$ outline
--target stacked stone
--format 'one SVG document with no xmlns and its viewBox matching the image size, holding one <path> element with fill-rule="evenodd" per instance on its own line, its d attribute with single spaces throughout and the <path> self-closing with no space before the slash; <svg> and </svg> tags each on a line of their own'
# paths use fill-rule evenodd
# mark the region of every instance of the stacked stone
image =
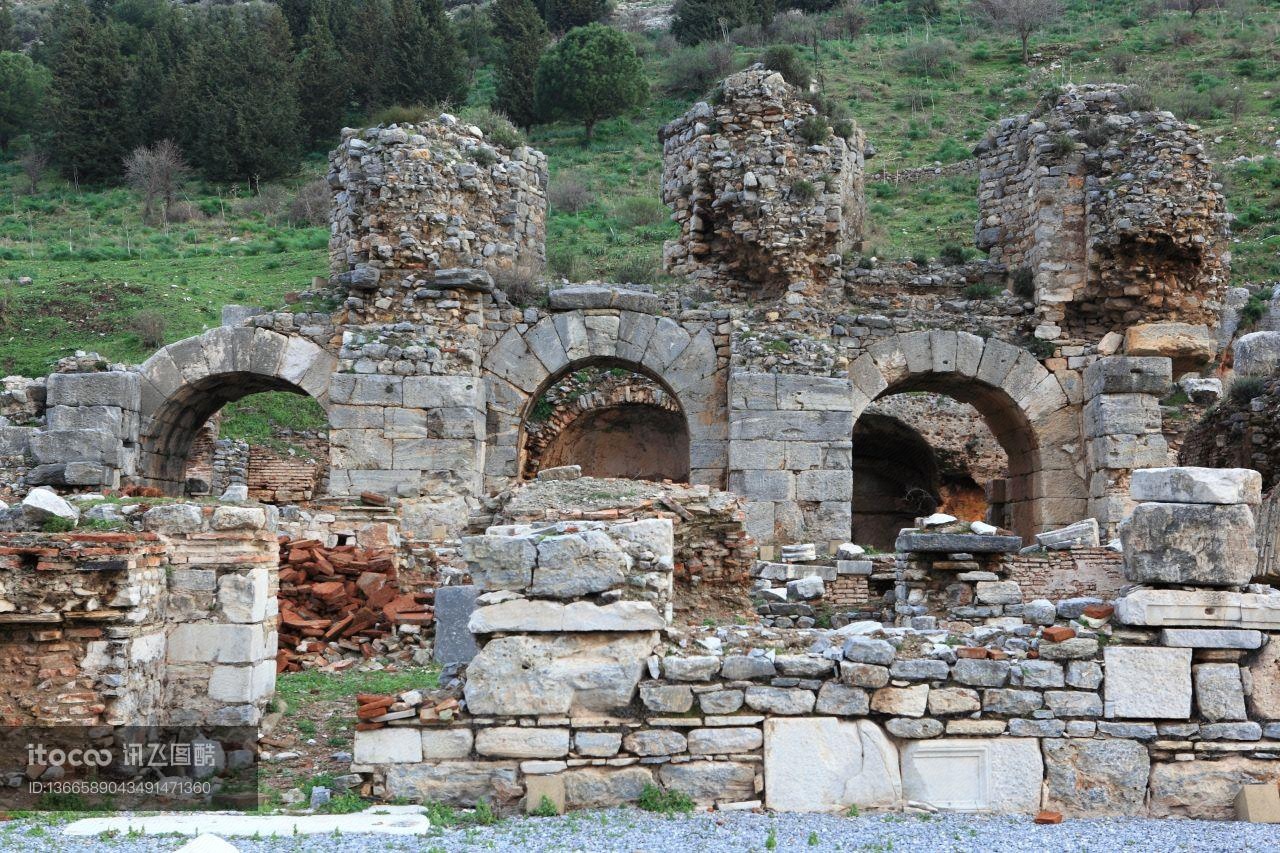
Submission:
<svg viewBox="0 0 1280 853">
<path fill-rule="evenodd" d="M 828 121 L 777 73 L 757 64 L 724 80 L 715 106 L 702 101 L 660 131 L 664 155 L 662 196 L 682 230 L 679 238 L 664 246 L 664 265 L 672 275 L 691 278 L 733 294 L 745 291 L 787 292 L 788 302 L 803 301 L 801 293 L 819 291 L 838 274 L 842 254 L 860 245 L 865 217 L 862 132 L 851 125 L 846 138 L 824 128 Z M 804 137 L 814 125 L 823 125 L 825 138 L 813 142 Z"/>
<path fill-rule="evenodd" d="M 210 492 L 216 495 L 220 495 L 233 485 L 247 486 L 248 469 L 250 450 L 248 442 L 235 439 L 217 439 L 214 444 L 214 451 L 211 465 Z"/>
<path fill-rule="evenodd" d="M 1214 407 L 1190 430 L 1179 452 L 1179 464 L 1206 467 L 1248 467 L 1262 474 L 1264 490 L 1271 490 L 1280 480 L 1280 377 L 1264 379 L 1257 395 L 1246 401 L 1237 401 L 1229 397 Z"/>
<path fill-rule="evenodd" d="M 1035 335 L 1050 340 L 1066 337 L 1098 340 L 1103 334 L 1145 319 L 1213 324 L 1226 287 L 1228 217 L 1220 185 L 1216 184 L 1197 127 L 1181 122 L 1169 113 L 1134 109 L 1135 90 L 1121 85 L 1073 86 L 1045 98 L 1031 114 L 1002 120 L 975 149 L 980 165 L 978 245 L 1011 269 L 1026 269 L 1032 273 L 1040 322 Z"/>
<path fill-rule="evenodd" d="M 1025 618 L 1033 624 L 1052 624 L 1054 617 L 1053 607 L 1041 608 L 1024 607 L 1022 593 L 1017 583 L 1004 579 L 1003 555 L 1016 552 L 1021 546 L 1021 538 L 992 532 L 972 532 L 968 524 L 962 522 L 936 530 L 910 528 L 902 531 L 895 545 L 895 585 L 892 600 L 897 623 L 923 630 L 931 630 L 938 626 L 939 616 L 961 628 L 973 623 L 1000 625 L 1021 625 Z"/>
<path fill-rule="evenodd" d="M 1162 431 L 1161 398 L 1171 391 L 1171 363 L 1168 358 L 1113 356 L 1094 361 L 1084 372 L 1084 431 L 1086 463 L 1090 472 L 1088 513 L 1097 520 L 1105 535 L 1111 536 L 1132 507 L 1128 486 L 1130 473 L 1136 469 L 1162 467 L 1169 463 L 1168 445 Z"/>
<path fill-rule="evenodd" d="M 88 373 L 54 373 L 47 380 L 47 428 L 30 436 L 30 452 L 36 464 L 27 476 L 30 483 L 39 484 L 119 488 L 122 477 L 132 476 L 137 470 L 138 452 L 136 442 L 141 404 L 141 383 L 138 373 L 120 370 Z"/>
</svg>

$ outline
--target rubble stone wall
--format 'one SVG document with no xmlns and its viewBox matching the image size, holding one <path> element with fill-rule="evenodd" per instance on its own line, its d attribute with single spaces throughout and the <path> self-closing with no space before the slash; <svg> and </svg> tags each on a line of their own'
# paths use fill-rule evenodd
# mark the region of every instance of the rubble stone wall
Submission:
<svg viewBox="0 0 1280 853">
<path fill-rule="evenodd" d="M 1229 258 L 1225 204 L 1196 129 L 1168 113 L 1136 109 L 1136 92 L 1127 86 L 1075 86 L 1046 97 L 1032 113 L 1003 120 L 976 149 L 980 165 L 978 245 L 1012 270 L 1026 269 L 1031 275 L 1040 322 L 1039 337 L 1093 340 L 1136 323 L 1162 321 L 1215 325 L 1226 287 Z"/>
</svg>

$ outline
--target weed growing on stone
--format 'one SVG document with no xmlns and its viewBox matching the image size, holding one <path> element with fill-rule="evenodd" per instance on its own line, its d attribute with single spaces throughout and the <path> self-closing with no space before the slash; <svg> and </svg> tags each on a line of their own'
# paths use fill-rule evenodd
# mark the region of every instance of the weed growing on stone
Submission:
<svg viewBox="0 0 1280 853">
<path fill-rule="evenodd" d="M 692 812 L 695 805 L 693 799 L 683 792 L 675 790 L 665 790 L 650 784 L 643 788 L 637 804 L 641 809 L 670 816 L 679 813 L 687 814 Z"/>
</svg>

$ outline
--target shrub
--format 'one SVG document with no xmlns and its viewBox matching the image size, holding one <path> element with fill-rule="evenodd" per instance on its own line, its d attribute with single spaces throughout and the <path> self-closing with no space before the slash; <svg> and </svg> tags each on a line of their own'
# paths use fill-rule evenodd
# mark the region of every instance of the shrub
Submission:
<svg viewBox="0 0 1280 853">
<path fill-rule="evenodd" d="M 663 87 L 667 92 L 675 94 L 701 95 L 707 92 L 734 69 L 733 47 L 722 42 L 713 42 L 706 44 L 682 49 L 676 52 L 665 65 Z"/>
<path fill-rule="evenodd" d="M 841 119 L 834 122 L 832 128 L 833 132 L 838 136 L 844 139 L 849 139 L 854 135 L 855 125 L 853 121 L 849 119 Z"/>
<path fill-rule="evenodd" d="M 804 60 L 797 49 L 791 45 L 776 45 L 767 49 L 760 58 L 760 62 L 766 67 L 781 74 L 786 81 L 803 89 L 808 89 L 812 76 L 812 70 L 808 63 Z"/>
<path fill-rule="evenodd" d="M 543 794 L 537 806 L 528 813 L 535 817 L 554 817 L 558 815 L 558 810 L 554 802 L 547 796 Z"/>
<path fill-rule="evenodd" d="M 690 45 L 722 37 L 739 27 L 752 24 L 763 27 L 772 20 L 774 13 L 774 0 L 676 0 L 671 28 L 672 34 L 683 44 Z"/>
<path fill-rule="evenodd" d="M 1075 140 L 1068 133 L 1058 133 L 1051 139 L 1051 148 L 1053 153 L 1058 157 L 1066 157 L 1074 153 L 1076 146 Z"/>
<path fill-rule="evenodd" d="M 967 299 L 974 300 L 991 299 L 999 293 L 999 288 L 991 284 L 979 282 L 968 285 L 963 293 Z"/>
<path fill-rule="evenodd" d="M 538 114 L 547 120 L 566 119 L 582 122 L 587 142 L 592 139 L 595 126 L 599 120 L 621 115 L 645 103 L 648 97 L 648 84 L 642 63 L 628 39 L 620 31 L 595 23 L 573 30 L 542 55 L 537 71 L 535 88 Z"/>
<path fill-rule="evenodd" d="M 685 793 L 677 790 L 663 790 L 651 784 L 646 784 L 643 788 L 637 802 L 638 807 L 647 811 L 670 815 L 677 813 L 691 813 L 695 805 L 693 800 Z"/>
<path fill-rule="evenodd" d="M 1038 359 L 1044 359 L 1052 357 L 1057 352 L 1057 345 L 1050 341 L 1036 337 L 1031 337 L 1027 342 L 1025 348 L 1030 352 Z"/>
<path fill-rule="evenodd" d="M 502 112 L 486 107 L 468 107 L 460 112 L 459 118 L 480 128 L 490 142 L 506 148 L 516 148 L 526 144 L 525 136 Z"/>
<path fill-rule="evenodd" d="M 861 3 L 856 0 L 847 0 L 841 7 L 823 21 L 821 31 L 823 37 L 830 39 L 844 39 L 851 40 L 860 35 L 867 25 L 867 17 L 861 7 Z"/>
<path fill-rule="evenodd" d="M 548 269 L 553 275 L 573 281 L 581 280 L 584 276 L 585 266 L 580 255 L 575 250 L 563 247 L 554 249 L 548 252 Z"/>
<path fill-rule="evenodd" d="M 130 329 L 137 335 L 141 344 L 148 349 L 154 349 L 163 346 L 167 321 L 163 313 L 155 310 L 144 310 L 134 315 L 129 322 Z"/>
<path fill-rule="evenodd" d="M 661 224 L 668 218 L 669 211 L 658 199 L 645 196 L 627 196 L 616 203 L 613 208 L 613 216 L 623 225 L 631 228 Z"/>
<path fill-rule="evenodd" d="M 906 73 L 921 77 L 950 77 L 956 67 L 957 52 L 952 42 L 942 39 L 933 39 L 928 41 L 915 42 L 906 46 L 897 54 L 896 61 L 899 69 Z"/>
<path fill-rule="evenodd" d="M 1127 72 L 1135 61 L 1135 55 L 1131 51 L 1120 48 L 1114 48 L 1105 54 L 1104 59 L 1110 71 L 1114 74 L 1122 74 Z"/>
<path fill-rule="evenodd" d="M 546 288 L 541 280 L 540 271 L 526 263 L 520 263 L 513 267 L 494 271 L 493 276 L 496 288 L 502 290 L 513 305 L 524 308 L 542 303 L 546 295 Z"/>
<path fill-rule="evenodd" d="M 811 44 L 818 34 L 820 28 L 817 19 L 806 15 L 799 11 L 791 10 L 776 16 L 764 28 L 765 40 L 769 42 L 804 46 Z"/>
<path fill-rule="evenodd" d="M 1228 396 L 1232 404 L 1242 408 L 1248 405 L 1255 398 L 1265 393 L 1265 379 L 1261 377 L 1238 377 L 1229 385 Z"/>
<path fill-rule="evenodd" d="M 942 263 L 954 266 L 964 264 L 968 257 L 968 253 L 965 248 L 957 244 L 947 244 L 940 250 L 939 257 Z"/>
<path fill-rule="evenodd" d="M 327 181 L 321 177 L 303 184 L 295 194 L 288 207 L 288 218 L 291 223 L 314 226 L 322 226 L 328 224 L 328 218 L 330 202 L 330 189 Z"/>
<path fill-rule="evenodd" d="M 826 119 L 820 115 L 809 115 L 797 127 L 797 134 L 810 145 L 816 145 L 824 143 L 827 139 L 831 131 Z"/>
<path fill-rule="evenodd" d="M 71 519 L 56 516 L 48 519 L 42 524 L 42 531 L 46 533 L 56 533 L 69 532 L 75 528 L 75 521 Z"/>
<path fill-rule="evenodd" d="M 392 105 L 377 112 L 371 119 L 372 125 L 415 124 L 423 121 L 431 114 L 431 110 L 426 106 L 422 105 Z"/>
<path fill-rule="evenodd" d="M 1026 299 L 1032 299 L 1035 295 L 1035 289 L 1034 272 L 1028 267 L 1021 267 L 1014 271 L 1012 275 L 1012 285 L 1011 289 L 1013 293 Z"/>
<path fill-rule="evenodd" d="M 921 252 L 917 252 L 912 255 L 911 259 L 913 263 L 920 267 L 928 267 L 930 262 L 929 256 Z"/>
<path fill-rule="evenodd" d="M 570 172 L 558 175 L 551 180 L 548 191 L 548 201 L 553 211 L 561 211 L 573 214 L 578 213 L 596 202 L 596 197 L 577 174 Z"/>
<path fill-rule="evenodd" d="M 170 223 L 181 224 L 200 220 L 204 218 L 204 214 L 200 207 L 187 201 L 177 201 L 168 208 L 167 219 Z M 324 219 L 327 221 L 327 211 Z M 325 224 L 324 221 L 316 224 Z"/>
<path fill-rule="evenodd" d="M 124 161 L 125 177 L 128 185 L 142 196 L 144 202 L 143 219 L 147 222 L 168 222 L 168 208 L 176 201 L 176 196 L 190 171 L 177 145 L 168 139 L 163 139 L 148 147 L 144 145 L 136 147 Z"/>
<path fill-rule="evenodd" d="M 791 183 L 789 195 L 792 200 L 804 203 L 813 201 L 817 196 L 817 190 L 814 184 L 807 180 L 801 179 Z"/>
<path fill-rule="evenodd" d="M 492 148 L 482 145 L 475 145 L 467 151 L 467 157 L 480 166 L 485 167 L 494 165 L 498 160 L 498 156 Z"/>
<path fill-rule="evenodd" d="M 609 271 L 610 277 L 618 283 L 627 284 L 652 284 L 660 277 L 660 263 L 652 256 L 646 253 L 636 253 L 625 257 L 611 266 Z"/>
<path fill-rule="evenodd" d="M 546 20 L 549 28 L 558 33 L 562 33 L 576 27 L 584 26 L 603 20 L 609 11 L 609 0 L 536 0 L 535 3 Z"/>
<path fill-rule="evenodd" d="M 1250 295 L 1246 303 L 1241 310 L 1241 325 L 1248 326 L 1253 326 L 1264 316 L 1273 293 L 1272 289 L 1263 287 L 1257 292 Z"/>
</svg>

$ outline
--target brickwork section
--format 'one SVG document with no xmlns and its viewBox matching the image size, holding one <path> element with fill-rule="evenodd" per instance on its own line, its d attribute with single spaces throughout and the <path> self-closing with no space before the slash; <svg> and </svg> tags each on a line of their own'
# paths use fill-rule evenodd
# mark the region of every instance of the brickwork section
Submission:
<svg viewBox="0 0 1280 853">
<path fill-rule="evenodd" d="M 1067 598 L 1094 597 L 1109 600 L 1117 596 L 1126 582 L 1123 573 L 1123 558 L 1120 553 L 1106 548 L 1085 548 L 1056 551 L 1005 555 L 1001 561 L 1001 574 L 1020 586 L 1024 598 L 1056 600 Z"/>
</svg>

